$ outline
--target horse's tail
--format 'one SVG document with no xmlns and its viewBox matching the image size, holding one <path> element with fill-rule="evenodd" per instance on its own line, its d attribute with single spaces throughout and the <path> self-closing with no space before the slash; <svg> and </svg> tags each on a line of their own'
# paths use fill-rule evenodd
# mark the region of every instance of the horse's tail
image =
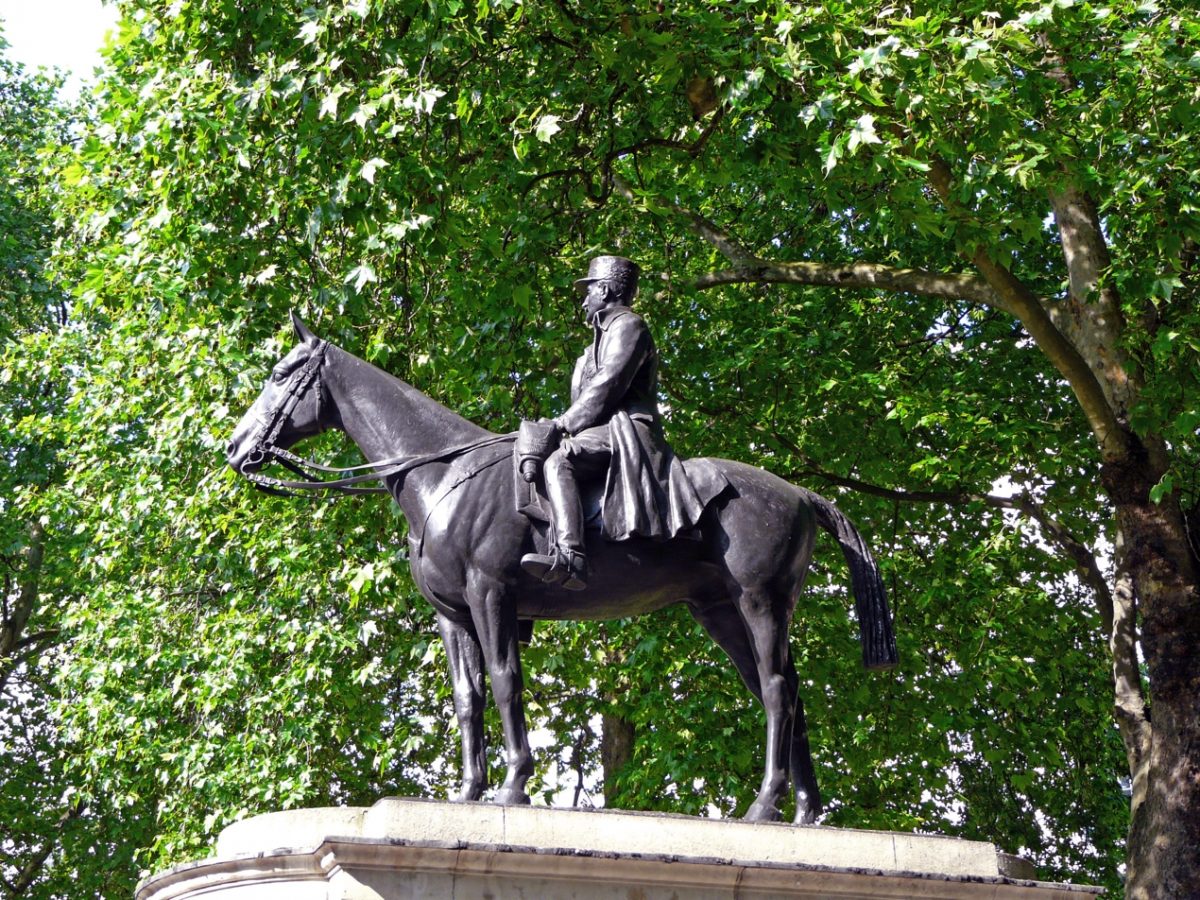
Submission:
<svg viewBox="0 0 1200 900">
<path fill-rule="evenodd" d="M 860 533 L 847 517 L 829 501 L 810 491 L 805 491 L 814 509 L 818 524 L 835 537 L 841 546 L 849 566 L 859 625 L 864 664 L 867 669 L 890 669 L 898 664 L 898 654 L 885 587 L 875 560 Z"/>
</svg>

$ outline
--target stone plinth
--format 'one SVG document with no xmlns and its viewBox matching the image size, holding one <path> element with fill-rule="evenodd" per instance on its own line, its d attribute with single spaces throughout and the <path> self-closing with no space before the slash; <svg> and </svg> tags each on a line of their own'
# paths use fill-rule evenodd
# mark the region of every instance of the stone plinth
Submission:
<svg viewBox="0 0 1200 900">
<path fill-rule="evenodd" d="M 713 820 L 656 814 L 447 803 L 388 798 L 371 807 L 303 810 L 261 815 L 230 826 L 220 835 L 214 859 L 178 866 L 147 879 L 138 888 L 136 900 L 404 900 L 409 898 L 627 900 L 715 900 L 785 898 L 1034 898 L 1082 900 L 1100 892 L 1095 888 L 1038 882 L 1029 864 L 998 852 L 994 845 L 934 836 Z"/>
</svg>

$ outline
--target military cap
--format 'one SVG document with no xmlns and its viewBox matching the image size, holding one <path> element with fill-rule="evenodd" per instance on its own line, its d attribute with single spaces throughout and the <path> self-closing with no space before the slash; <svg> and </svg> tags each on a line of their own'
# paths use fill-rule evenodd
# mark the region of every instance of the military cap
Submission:
<svg viewBox="0 0 1200 900">
<path fill-rule="evenodd" d="M 582 290 L 592 283 L 599 281 L 612 281 L 620 294 L 631 297 L 636 290 L 639 272 L 639 266 L 631 260 L 620 256 L 603 255 L 593 258 L 590 262 L 587 276 L 575 281 L 575 285 Z"/>
</svg>

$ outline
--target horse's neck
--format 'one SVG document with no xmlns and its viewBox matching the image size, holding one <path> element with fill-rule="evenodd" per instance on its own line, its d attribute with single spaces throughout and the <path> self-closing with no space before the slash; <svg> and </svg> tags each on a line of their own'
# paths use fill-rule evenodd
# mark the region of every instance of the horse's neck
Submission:
<svg viewBox="0 0 1200 900">
<path fill-rule="evenodd" d="M 341 427 L 356 444 L 368 462 L 400 456 L 417 456 L 434 453 L 488 436 L 489 432 L 451 411 L 406 383 L 336 347 L 329 346 L 325 378 L 330 398 L 339 415 Z"/>
</svg>

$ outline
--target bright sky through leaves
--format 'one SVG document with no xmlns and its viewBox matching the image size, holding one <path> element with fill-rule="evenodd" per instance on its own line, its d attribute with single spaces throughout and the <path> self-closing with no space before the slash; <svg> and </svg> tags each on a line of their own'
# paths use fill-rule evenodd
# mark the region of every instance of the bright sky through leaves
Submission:
<svg viewBox="0 0 1200 900">
<path fill-rule="evenodd" d="M 116 5 L 94 0 L 0 0 L 0 30 L 10 45 L 9 55 L 32 69 L 41 66 L 60 69 L 69 74 L 66 87 L 69 94 L 77 94 L 84 80 L 90 80 L 94 68 L 100 64 L 99 50 L 103 45 L 105 34 L 116 22 Z"/>
</svg>

